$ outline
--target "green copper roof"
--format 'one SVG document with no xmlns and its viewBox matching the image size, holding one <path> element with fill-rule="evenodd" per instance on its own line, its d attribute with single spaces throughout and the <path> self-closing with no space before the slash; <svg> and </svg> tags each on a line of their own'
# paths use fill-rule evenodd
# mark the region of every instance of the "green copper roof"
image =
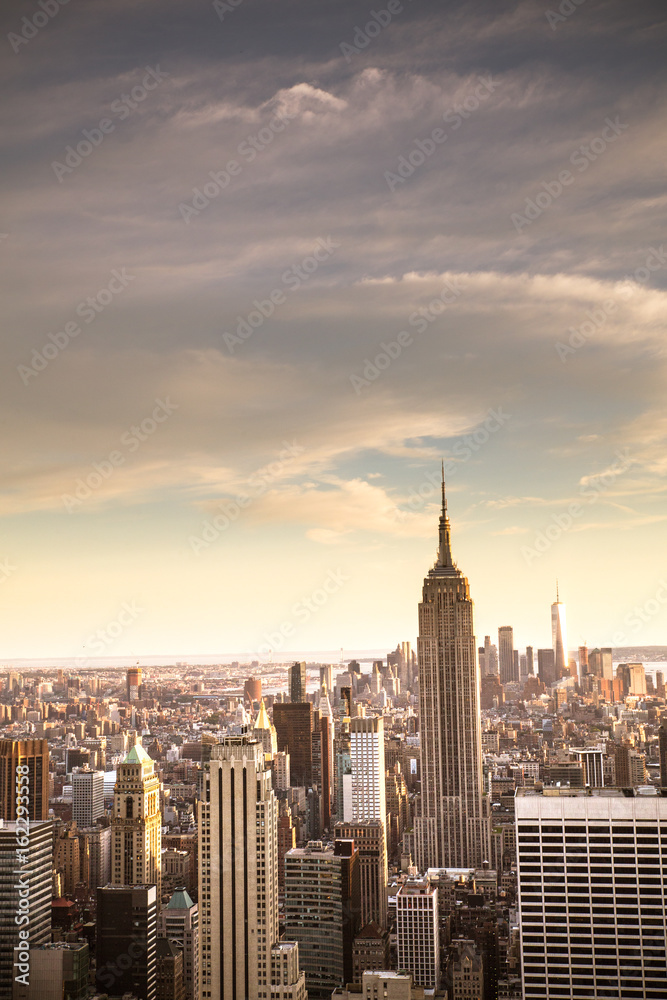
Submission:
<svg viewBox="0 0 667 1000">
<path fill-rule="evenodd" d="M 137 744 L 131 748 L 131 749 L 122 763 L 144 764 L 142 763 L 152 760 L 142 746 Z"/>
<path fill-rule="evenodd" d="M 177 888 L 173 893 L 166 908 L 169 909 L 190 909 L 194 904 L 189 894 L 185 888 Z"/>
</svg>

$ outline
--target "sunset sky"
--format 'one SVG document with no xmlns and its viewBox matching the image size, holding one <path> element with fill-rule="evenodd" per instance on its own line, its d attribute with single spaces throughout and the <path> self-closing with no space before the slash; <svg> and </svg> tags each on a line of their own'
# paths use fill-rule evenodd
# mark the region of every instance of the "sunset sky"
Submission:
<svg viewBox="0 0 667 1000">
<path fill-rule="evenodd" d="M 543 0 L 379 0 L 375 5 L 341 0 L 103 0 L 40 4 L 9 0 L 2 8 L 4 160 L 0 246 L 3 263 L 0 507 L 0 658 L 275 652 L 389 647 L 415 638 L 422 581 L 436 554 L 440 458 L 446 462 L 454 556 L 472 584 L 478 638 L 513 624 L 517 646 L 548 646 L 556 579 L 568 611 L 569 646 L 667 644 L 667 232 L 665 210 L 667 9 L 659 1 L 587 0 L 566 16 Z"/>
</svg>

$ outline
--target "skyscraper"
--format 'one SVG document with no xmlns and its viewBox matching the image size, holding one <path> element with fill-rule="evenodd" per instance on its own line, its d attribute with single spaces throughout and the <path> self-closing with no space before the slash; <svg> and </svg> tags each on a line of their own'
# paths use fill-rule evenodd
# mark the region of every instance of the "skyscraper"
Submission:
<svg viewBox="0 0 667 1000">
<path fill-rule="evenodd" d="M 127 701 L 132 702 L 140 699 L 141 695 L 142 679 L 142 671 L 140 667 L 132 667 L 127 670 L 126 677 L 126 687 Z"/>
<path fill-rule="evenodd" d="M 39 821 L 49 819 L 49 756 L 47 739 L 12 740 L 4 739 L 0 742 L 0 818 L 10 821 L 16 819 L 17 777 L 17 766 L 28 767 L 27 777 L 28 783 L 22 780 L 23 790 L 21 794 L 28 797 L 27 805 L 29 812 L 29 819 Z"/>
<path fill-rule="evenodd" d="M 500 680 L 502 684 L 518 682 L 519 679 L 518 670 L 515 671 L 514 659 L 513 630 L 512 626 L 503 626 L 498 629 L 498 647 Z"/>
<path fill-rule="evenodd" d="M 306 687 L 307 683 L 306 676 L 306 662 L 295 662 L 289 669 L 289 679 L 290 699 L 292 703 L 300 703 L 306 701 Z"/>
<path fill-rule="evenodd" d="M 386 823 L 386 784 L 384 754 L 384 723 L 382 717 L 355 717 L 350 720 L 350 750 L 352 773 L 352 816 L 343 818 L 355 820 L 378 819 Z"/>
<path fill-rule="evenodd" d="M 360 926 L 360 882 L 358 850 L 351 840 L 338 840 L 332 850 L 318 841 L 310 841 L 306 848 L 295 848 L 287 852 L 285 859 L 285 921 L 286 935 L 299 943 L 301 967 L 305 970 L 309 1000 L 329 1000 L 333 989 L 352 979 L 352 942 Z"/>
<path fill-rule="evenodd" d="M 245 736 L 227 736 L 213 748 L 210 764 L 204 772 L 199 827 L 199 895 L 200 921 L 200 989 L 202 997 L 212 1000 L 234 1000 L 306 995 L 304 976 L 298 974 L 298 960 L 284 964 L 278 962 L 278 873 L 277 840 L 278 808 L 262 744 Z M 280 986 L 272 983 L 272 968 L 279 966 L 297 978 Z"/>
<path fill-rule="evenodd" d="M 432 989 L 437 989 L 440 985 L 440 965 L 438 895 L 438 888 L 426 881 L 407 881 L 399 890 L 396 897 L 397 956 L 399 969 L 409 971 L 412 975 L 415 984 Z"/>
<path fill-rule="evenodd" d="M 569 662 L 566 623 L 566 608 L 559 598 L 558 583 L 556 600 L 551 606 L 552 646 L 554 653 L 556 680 L 568 672 Z"/>
<path fill-rule="evenodd" d="M 0 1000 L 12 1000 L 14 978 L 20 976 L 24 984 L 30 983 L 30 964 L 28 949 L 50 943 L 51 938 L 51 910 L 53 855 L 53 825 L 51 821 L 20 822 L 0 820 Z"/>
<path fill-rule="evenodd" d="M 443 474 L 441 513 L 439 523 L 439 547 L 435 564 L 424 581 L 422 602 L 419 607 L 419 630 L 418 647 L 420 706 L 421 797 L 420 812 L 416 820 L 416 861 L 421 872 L 430 867 L 480 867 L 490 855 L 488 805 L 483 793 L 480 710 L 479 703 L 480 680 L 473 627 L 473 608 L 468 581 L 453 562 Z"/>
<path fill-rule="evenodd" d="M 84 769 L 72 774 L 72 818 L 80 829 L 94 826 L 98 818 L 104 815 L 104 772 Z"/>
<path fill-rule="evenodd" d="M 175 942 L 183 951 L 183 976 L 186 1000 L 199 1000 L 199 940 L 198 907 L 191 899 L 185 887 L 177 887 L 168 902 L 159 915 L 157 929 L 158 937 L 163 937 Z"/>
<path fill-rule="evenodd" d="M 519 897 L 522 949 L 523 997 L 527 1000 L 619 998 L 664 998 L 667 975 L 667 881 L 660 875 L 661 839 L 667 829 L 667 799 L 654 790 L 649 794 L 609 788 L 581 789 L 545 788 L 542 792 L 520 787 L 515 798 Z"/>
<path fill-rule="evenodd" d="M 148 1000 L 156 1000 L 156 941 L 157 907 L 156 885 L 147 885 L 99 887 L 97 891 L 97 908 L 96 989 L 113 997 L 120 997 L 127 993 Z"/>
<path fill-rule="evenodd" d="M 154 771 L 154 762 L 140 744 L 135 744 L 117 769 L 117 778 L 114 790 L 114 806 L 111 824 L 112 834 L 111 883 L 115 886 L 156 885 L 158 906 L 161 898 L 161 832 L 160 781 Z"/>
<path fill-rule="evenodd" d="M 301 703 L 275 703 L 273 707 L 273 721 L 277 735 L 278 751 L 287 751 L 290 755 L 291 780 L 293 784 L 308 787 L 312 784 L 312 736 L 314 724 L 312 702 Z"/>
</svg>

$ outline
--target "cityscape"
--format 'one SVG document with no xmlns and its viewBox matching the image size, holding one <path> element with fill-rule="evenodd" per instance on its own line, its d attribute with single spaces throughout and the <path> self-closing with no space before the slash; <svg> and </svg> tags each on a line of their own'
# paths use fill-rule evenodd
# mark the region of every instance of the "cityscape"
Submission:
<svg viewBox="0 0 667 1000">
<path fill-rule="evenodd" d="M 416 650 L 406 641 L 373 663 L 234 663 L 220 674 L 183 663 L 162 668 L 68 672 L 61 669 L 7 674 L 0 704 L 0 930 L 0 996 L 4 999 L 230 1000 L 236 998 L 315 1000 L 450 998 L 663 997 L 666 978 L 667 722 L 664 671 L 647 672 L 642 662 L 615 663 L 612 648 L 568 648 L 566 606 L 557 593 L 551 608 L 552 646 L 517 650 L 510 624 L 476 648 L 470 583 L 455 561 L 443 471 L 436 560 L 424 579 Z"/>
<path fill-rule="evenodd" d="M 655 0 L 196 0 L 5 0 L 0 11 L 3 170 L 0 176 L 0 451 L 0 1000 L 667 1000 L 667 193 L 667 7 Z"/>
</svg>

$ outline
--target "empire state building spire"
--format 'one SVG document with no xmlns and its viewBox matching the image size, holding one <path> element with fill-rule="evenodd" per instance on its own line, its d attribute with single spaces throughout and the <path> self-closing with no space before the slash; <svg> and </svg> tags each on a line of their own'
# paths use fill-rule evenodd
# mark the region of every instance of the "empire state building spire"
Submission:
<svg viewBox="0 0 667 1000">
<path fill-rule="evenodd" d="M 453 560 L 451 552 L 451 528 L 448 516 L 445 486 L 444 465 L 444 460 L 442 466 L 442 503 L 439 524 L 439 546 L 436 564 L 431 571 L 430 575 L 461 575 Z"/>
<path fill-rule="evenodd" d="M 430 867 L 478 868 L 490 856 L 488 801 L 483 793 L 479 680 L 473 624 L 473 607 L 467 579 L 453 562 L 443 469 L 442 488 L 442 506 L 439 522 L 439 546 L 436 562 L 424 580 L 422 601 L 419 606 L 419 632 L 418 645 L 420 712 L 421 794 L 415 825 L 417 866 L 421 872 Z"/>
</svg>

